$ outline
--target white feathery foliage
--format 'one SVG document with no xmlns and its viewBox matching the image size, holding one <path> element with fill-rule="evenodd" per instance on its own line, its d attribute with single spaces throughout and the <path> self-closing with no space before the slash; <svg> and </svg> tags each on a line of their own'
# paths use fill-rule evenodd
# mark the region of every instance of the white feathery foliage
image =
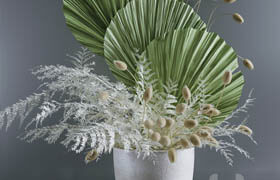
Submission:
<svg viewBox="0 0 280 180">
<path fill-rule="evenodd" d="M 235 111 L 221 124 L 215 125 L 211 124 L 211 116 L 206 115 L 202 109 L 203 105 L 207 104 L 206 82 L 201 80 L 196 92 L 192 92 L 192 98 L 185 104 L 186 108 L 181 114 L 176 114 L 176 106 L 178 103 L 178 98 L 173 94 L 178 94 L 177 82 L 169 81 L 164 84 L 157 79 L 155 73 L 149 68 L 150 64 L 146 58 L 138 55 L 137 72 L 135 75 L 136 86 L 130 90 L 123 84 L 118 82 L 113 84 L 107 77 L 100 75 L 94 74 L 94 55 L 84 47 L 82 50 L 73 55 L 69 55 L 73 63 L 74 67 L 68 67 L 60 65 L 41 66 L 37 68 L 32 72 L 42 83 L 39 89 L 41 92 L 32 95 L 7 108 L 0 112 L 0 129 L 4 128 L 8 129 L 15 120 L 19 120 L 20 125 L 24 125 L 26 133 L 20 138 L 28 142 L 32 142 L 38 139 L 42 139 L 51 144 L 58 142 L 62 144 L 69 150 L 78 153 L 94 149 L 99 155 L 106 153 L 110 153 L 114 147 L 126 150 L 134 150 L 142 154 L 146 157 L 152 155 L 158 150 L 167 150 L 170 148 L 182 148 L 179 140 L 187 138 L 194 134 L 199 134 L 203 128 L 213 129 L 210 136 L 218 140 L 216 144 L 205 138 L 201 138 L 202 145 L 216 148 L 226 159 L 229 164 L 233 163 L 233 152 L 229 149 L 235 149 L 248 158 L 250 157 L 248 153 L 237 145 L 233 136 L 238 133 L 246 134 L 255 143 L 251 135 L 241 132 L 238 127 L 229 123 L 230 119 L 237 117 L 241 112 L 246 113 L 248 108 L 255 101 L 251 97 L 251 93 L 245 104 Z M 169 119 L 173 120 L 173 125 L 167 128 L 152 127 L 152 130 L 158 132 L 163 136 L 168 136 L 171 141 L 171 145 L 167 146 L 152 141 L 149 135 L 149 131 L 144 128 L 144 121 L 149 120 L 155 122 L 160 118 Z M 151 101 L 147 104 L 143 99 L 143 95 L 148 87 L 156 87 L 161 85 L 161 91 L 154 91 Z M 190 129 L 183 126 L 186 119 L 190 119 L 197 122 L 196 127 Z M 230 142 L 225 141 L 220 137 L 228 137 Z"/>
<path fill-rule="evenodd" d="M 248 97 L 243 105 L 234 111 L 227 117 L 225 119 L 221 124 L 216 126 L 212 136 L 218 138 L 222 137 L 226 137 L 230 139 L 230 142 L 226 142 L 222 140 L 219 141 L 219 146 L 216 147 L 216 150 L 220 152 L 225 158 L 227 162 L 231 165 L 233 165 L 233 157 L 234 155 L 230 149 L 234 149 L 243 154 L 246 158 L 251 159 L 252 159 L 249 153 L 236 144 L 236 140 L 233 136 L 237 134 L 242 134 L 246 136 L 255 144 L 257 144 L 252 135 L 250 134 L 245 133 L 239 130 L 237 125 L 231 125 L 230 120 L 234 118 L 240 118 L 240 113 L 244 113 L 247 114 L 248 112 L 249 107 L 252 106 L 255 101 L 255 98 L 252 98 L 252 96 L 253 90 L 251 90 Z M 246 123 L 247 119 L 247 118 L 242 122 L 241 121 L 240 125 L 244 125 Z"/>
<path fill-rule="evenodd" d="M 249 108 L 252 106 L 253 106 L 254 103 L 256 99 L 254 98 L 252 98 L 252 94 L 254 90 L 253 88 L 250 92 L 248 97 L 246 101 L 242 106 L 237 109 L 232 113 L 231 114 L 231 115 L 225 118 L 226 121 L 236 117 L 239 117 L 237 116 L 241 113 L 247 113 Z"/>
<path fill-rule="evenodd" d="M 150 146 L 146 139 L 142 137 L 140 124 L 135 124 L 139 119 L 141 112 L 140 104 L 134 102 L 136 98 L 127 89 L 122 83 L 111 83 L 107 77 L 94 74 L 93 72 L 94 60 L 93 62 L 94 55 L 84 47 L 82 50 L 77 53 L 73 56 L 69 56 L 73 61 L 74 67 L 67 67 L 60 65 L 41 66 L 37 68 L 32 72 L 39 80 L 44 81 L 40 88 L 42 93 L 33 95 L 3 110 L 0 114 L 0 128 L 4 128 L 8 129 L 15 120 L 20 120 L 21 124 L 28 118 L 31 112 L 37 113 L 30 121 L 26 122 L 26 134 L 20 138 L 30 142 L 39 139 L 43 139 L 51 144 L 59 141 L 69 149 L 79 153 L 87 149 L 96 149 L 99 154 L 110 152 L 114 146 L 128 150 L 134 149 L 149 154 Z M 103 100 L 99 95 L 103 92 L 109 93 L 108 99 Z M 62 118 L 54 120 L 54 115 L 62 115 Z"/>
</svg>

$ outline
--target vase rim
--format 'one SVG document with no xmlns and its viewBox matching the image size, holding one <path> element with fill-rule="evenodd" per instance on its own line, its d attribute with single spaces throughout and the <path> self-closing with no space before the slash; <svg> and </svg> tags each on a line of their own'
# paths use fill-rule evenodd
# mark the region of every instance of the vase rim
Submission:
<svg viewBox="0 0 280 180">
<path fill-rule="evenodd" d="M 139 153 L 135 150 L 124 150 L 123 148 L 115 147 L 113 149 L 121 151 L 130 152 L 134 152 Z M 190 151 L 195 149 L 193 146 L 192 148 L 182 149 L 175 149 L 175 150 L 180 152 L 185 151 Z M 152 152 L 157 153 L 166 153 L 169 151 L 167 150 L 155 150 Z M 143 152 L 138 152 L 141 153 Z"/>
</svg>

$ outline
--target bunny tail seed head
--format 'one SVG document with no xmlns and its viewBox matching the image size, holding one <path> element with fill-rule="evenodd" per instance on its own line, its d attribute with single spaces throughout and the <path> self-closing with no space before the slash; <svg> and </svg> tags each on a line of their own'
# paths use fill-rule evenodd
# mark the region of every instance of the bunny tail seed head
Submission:
<svg viewBox="0 0 280 180">
<path fill-rule="evenodd" d="M 161 117 L 157 120 L 157 124 L 159 128 L 164 128 L 166 125 L 166 119 L 165 119 Z"/>
<path fill-rule="evenodd" d="M 212 108 L 205 113 L 206 115 L 216 117 L 214 116 L 218 116 L 222 113 L 217 109 L 216 108 Z"/>
<path fill-rule="evenodd" d="M 205 130 L 202 130 L 198 132 L 197 135 L 202 138 L 206 138 L 210 136 L 210 133 L 209 132 Z"/>
<path fill-rule="evenodd" d="M 198 136 L 194 134 L 190 136 L 190 141 L 193 145 L 197 147 L 201 147 L 201 141 L 199 137 L 200 136 Z"/>
<path fill-rule="evenodd" d="M 173 148 L 172 148 L 168 150 L 168 156 L 169 160 L 171 163 L 175 163 L 177 158 L 177 154 L 175 149 Z"/>
<path fill-rule="evenodd" d="M 85 162 L 88 163 L 89 163 L 96 160 L 97 159 L 99 155 L 96 150 L 92 150 L 88 152 L 85 158 Z"/>
<path fill-rule="evenodd" d="M 191 129 L 197 126 L 197 121 L 193 120 L 185 120 L 184 125 L 186 128 Z"/>
<path fill-rule="evenodd" d="M 235 0 L 224 0 L 225 3 L 230 3 L 231 4 L 237 1 Z"/>
<path fill-rule="evenodd" d="M 232 79 L 232 72 L 230 71 L 226 71 L 224 74 L 222 79 L 223 79 L 224 86 L 225 85 L 227 85 L 231 83 Z"/>
<path fill-rule="evenodd" d="M 183 148 L 188 148 L 190 145 L 188 140 L 186 139 L 181 139 L 180 142 Z"/>
<path fill-rule="evenodd" d="M 180 114 L 184 113 L 184 112 L 186 108 L 186 104 L 180 103 L 182 104 L 177 104 L 176 109 L 176 113 L 178 114 Z"/>
<path fill-rule="evenodd" d="M 114 64 L 117 69 L 121 71 L 126 71 L 127 69 L 127 64 L 125 62 L 121 61 L 114 61 Z"/>
<path fill-rule="evenodd" d="M 153 134 L 152 132 L 151 138 L 153 141 L 158 142 L 160 141 L 161 137 L 160 133 L 156 132 L 154 132 Z"/>
<path fill-rule="evenodd" d="M 219 144 L 219 142 L 213 137 L 211 136 L 207 138 L 207 140 L 210 144 L 211 142 L 211 145 L 218 146 Z"/>
<path fill-rule="evenodd" d="M 159 142 L 161 145 L 165 146 L 169 146 L 171 143 L 171 139 L 167 136 L 162 136 Z"/>
<path fill-rule="evenodd" d="M 173 119 L 169 118 L 167 119 L 166 120 L 166 126 L 164 127 L 168 128 L 171 128 L 175 123 L 175 121 Z"/>
<path fill-rule="evenodd" d="M 240 125 L 238 128 L 238 130 L 242 132 L 243 133 L 247 134 L 247 135 L 251 136 L 253 133 L 252 129 L 251 129 L 248 127 L 244 125 Z"/>
<path fill-rule="evenodd" d="M 200 130 L 206 131 L 210 133 L 208 134 L 212 134 L 214 130 L 213 129 L 213 128 L 205 126 L 201 127 Z"/>
<path fill-rule="evenodd" d="M 211 104 L 205 104 L 203 105 L 202 105 L 201 109 L 204 113 L 208 111 L 215 106 Z"/>
<path fill-rule="evenodd" d="M 152 98 L 153 94 L 153 88 L 152 87 L 148 87 L 144 93 L 143 98 L 145 102 L 149 102 Z"/>
<path fill-rule="evenodd" d="M 244 66 L 248 68 L 249 70 L 253 70 L 254 69 L 254 65 L 251 60 L 247 59 L 244 59 L 243 62 Z"/>
<path fill-rule="evenodd" d="M 152 129 L 154 125 L 154 122 L 151 120 L 146 120 L 144 123 L 144 127 L 147 129 Z"/>
<path fill-rule="evenodd" d="M 187 87 L 189 86 L 184 86 L 182 90 L 182 96 L 184 97 L 185 101 L 188 101 L 191 97 L 191 92 L 189 88 Z"/>
<path fill-rule="evenodd" d="M 244 23 L 244 19 L 240 14 L 236 13 L 235 12 L 232 16 L 235 21 L 240 24 L 243 24 Z"/>
</svg>

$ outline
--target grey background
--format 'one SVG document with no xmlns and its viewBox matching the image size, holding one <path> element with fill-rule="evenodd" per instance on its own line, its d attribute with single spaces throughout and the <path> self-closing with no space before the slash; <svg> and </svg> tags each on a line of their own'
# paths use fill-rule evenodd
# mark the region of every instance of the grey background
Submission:
<svg viewBox="0 0 280 180">
<path fill-rule="evenodd" d="M 280 123 L 278 115 L 280 105 L 279 64 L 279 58 L 280 24 L 279 20 L 280 14 L 280 0 L 243 0 L 233 5 L 226 6 L 220 11 L 225 12 L 239 11 L 245 18 L 247 22 L 243 25 L 239 25 L 233 22 L 230 17 L 224 17 L 219 19 L 212 30 L 217 32 L 233 46 L 240 55 L 248 57 L 254 60 L 256 71 L 250 72 L 241 67 L 245 74 L 247 83 L 244 92 L 243 101 L 252 87 L 256 88 L 254 95 L 257 99 L 257 103 L 250 111 L 249 125 L 253 128 L 259 145 L 255 146 L 245 138 L 240 139 L 239 144 L 245 147 L 251 154 L 256 159 L 252 161 L 244 159 L 240 154 L 235 157 L 235 163 L 233 167 L 228 166 L 222 157 L 209 149 L 197 150 L 196 161 L 195 180 L 209 179 L 211 173 L 219 173 L 221 179 L 233 180 L 235 173 L 243 174 L 246 180 L 261 180 L 265 179 L 272 180 L 280 178 L 280 164 L 279 153 L 280 149 L 279 138 L 279 131 Z M 64 55 L 78 50 L 80 46 L 73 37 L 71 33 L 65 25 L 61 0 L 0 0 L 0 103 L 1 109 L 34 92 L 39 83 L 30 73 L 30 69 L 41 64 L 61 64 L 70 65 Z M 86 166 L 83 161 L 83 154 L 79 155 L 67 152 L 61 145 L 47 145 L 43 142 L 37 142 L 33 144 L 29 144 L 22 142 L 15 137 L 22 132 L 15 126 L 8 132 L 0 132 L 0 180 L 31 180 L 35 179 L 48 180 L 106 180 L 113 179 L 112 155 L 104 156 L 101 161 Z M 97 63 L 97 72 L 111 76 L 106 65 L 99 57 Z M 201 15 L 205 17 L 211 6 L 209 2 L 202 7 Z"/>
</svg>

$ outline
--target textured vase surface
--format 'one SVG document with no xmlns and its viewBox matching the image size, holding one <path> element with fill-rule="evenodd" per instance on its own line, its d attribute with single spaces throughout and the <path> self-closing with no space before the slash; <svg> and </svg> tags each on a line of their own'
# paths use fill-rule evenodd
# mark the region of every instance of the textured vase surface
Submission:
<svg viewBox="0 0 280 180">
<path fill-rule="evenodd" d="M 147 158 L 143 160 L 143 156 L 137 157 L 137 153 L 132 151 L 131 152 L 127 152 L 121 149 L 115 148 L 113 152 L 114 162 L 115 180 L 193 180 L 194 164 L 194 149 L 177 150 L 177 161 L 171 164 L 168 158 L 167 152 L 156 152 L 153 160 Z"/>
</svg>

